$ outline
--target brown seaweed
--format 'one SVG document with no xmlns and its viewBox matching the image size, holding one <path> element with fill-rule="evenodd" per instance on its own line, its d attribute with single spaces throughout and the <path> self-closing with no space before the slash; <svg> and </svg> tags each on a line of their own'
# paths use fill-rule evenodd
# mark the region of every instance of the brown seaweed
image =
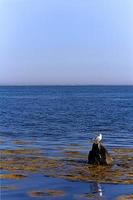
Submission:
<svg viewBox="0 0 133 200">
<path fill-rule="evenodd" d="M 26 175 L 20 174 L 0 174 L 0 178 L 3 179 L 18 179 L 16 180 L 22 179 L 28 177 Z"/>
<path fill-rule="evenodd" d="M 117 200 L 133 200 L 133 194 L 129 195 L 124 195 L 117 198 Z"/>
<path fill-rule="evenodd" d="M 64 196 L 65 194 L 65 192 L 61 190 L 40 190 L 42 191 L 38 190 L 40 191 L 32 191 L 28 192 L 29 196 L 33 197 L 37 197 L 50 196 L 55 197 Z"/>
<path fill-rule="evenodd" d="M 47 176 L 66 179 L 74 181 L 84 181 L 88 182 L 93 181 L 97 181 L 103 183 L 116 183 L 133 184 L 133 149 L 125 149 L 123 148 L 119 149 L 114 149 L 111 154 L 114 159 L 114 164 L 110 166 L 105 166 L 87 165 L 87 154 L 80 153 L 80 152 L 75 150 L 73 151 L 62 151 L 64 158 L 56 157 L 51 158 L 44 155 L 41 151 L 41 149 L 27 149 L 5 150 L 0 150 L 1 156 L 1 161 L 0 168 L 3 170 L 8 170 L 11 174 L 2 174 L 0 178 L 12 178 L 14 177 L 20 179 L 24 177 L 12 176 L 12 172 L 14 174 L 27 175 L 33 173 L 41 173 L 45 176 Z"/>
</svg>

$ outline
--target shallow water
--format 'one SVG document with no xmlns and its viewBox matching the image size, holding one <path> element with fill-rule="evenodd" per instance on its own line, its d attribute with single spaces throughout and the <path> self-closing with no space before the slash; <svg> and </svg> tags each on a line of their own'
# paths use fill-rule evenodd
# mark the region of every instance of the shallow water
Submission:
<svg viewBox="0 0 133 200">
<path fill-rule="evenodd" d="M 105 199 L 112 200 L 123 193 L 125 194 L 129 194 L 133 192 L 132 187 L 131 185 L 107 184 L 100 184 L 95 182 L 91 183 L 75 182 L 68 181 L 61 179 L 48 178 L 38 174 L 39 175 L 33 175 L 27 179 L 19 181 L 8 181 L 8 185 L 9 183 L 15 185 L 16 185 L 16 190 L 11 190 L 3 192 L 3 199 L 9 200 L 12 199 L 16 200 L 21 199 L 25 200 L 30 199 L 37 199 L 35 198 L 34 198 L 29 195 L 29 191 L 38 190 L 44 190 L 44 188 L 52 189 L 57 190 L 59 189 L 65 191 L 65 196 L 61 197 L 55 197 L 55 199 L 68 200 L 69 199 L 81 199 L 87 199 L 86 196 L 89 196 L 90 198 L 97 199 Z M 54 199 L 50 197 L 46 197 L 46 199 Z M 7 181 L 4 181 L 3 184 L 7 184 Z"/>
<path fill-rule="evenodd" d="M 91 147 L 91 140 L 97 133 L 101 132 L 103 135 L 103 142 L 110 151 L 115 147 L 133 148 L 133 86 L 85 86 L 72 87 L 65 86 L 63 87 L 49 86 L 47 87 L 0 87 L 0 133 L 1 149 L 34 148 L 40 148 L 44 151 L 45 155 L 53 157 L 56 156 L 64 157 L 60 150 L 65 148 L 71 150 L 73 148 L 83 153 L 87 153 Z M 83 199 L 87 197 L 95 199 L 114 199 L 118 196 L 124 194 L 130 194 L 133 190 L 133 185 L 113 184 L 99 184 L 95 182 L 89 183 L 74 181 L 76 182 L 55 178 L 46 177 L 40 174 L 31 174 L 28 178 L 21 180 L 14 180 L 6 179 L 2 180 L 3 185 L 17 185 L 16 190 L 10 190 L 2 189 L 3 199 L 24 199 L 28 200 L 33 198 L 28 195 L 28 191 L 40 189 L 52 189 L 50 188 L 60 189 L 66 192 L 66 195 L 62 197 L 46 197 L 46 199 Z"/>
</svg>

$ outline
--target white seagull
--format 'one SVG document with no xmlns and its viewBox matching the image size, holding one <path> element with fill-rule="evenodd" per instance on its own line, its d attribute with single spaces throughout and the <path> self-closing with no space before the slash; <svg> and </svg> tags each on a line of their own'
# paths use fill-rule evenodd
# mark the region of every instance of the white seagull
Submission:
<svg viewBox="0 0 133 200">
<path fill-rule="evenodd" d="M 93 140 L 97 143 L 99 143 L 102 139 L 102 134 L 100 134 Z"/>
</svg>

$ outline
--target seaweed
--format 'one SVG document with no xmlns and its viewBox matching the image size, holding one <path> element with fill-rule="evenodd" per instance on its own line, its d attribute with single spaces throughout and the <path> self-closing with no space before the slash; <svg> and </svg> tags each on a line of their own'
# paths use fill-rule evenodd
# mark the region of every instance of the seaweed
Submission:
<svg viewBox="0 0 133 200">
<path fill-rule="evenodd" d="M 65 194 L 65 192 L 61 190 L 40 190 L 42 191 L 38 190 L 40 191 L 32 191 L 28 192 L 29 196 L 33 197 L 37 197 L 50 196 L 55 197 L 64 196 Z"/>
<path fill-rule="evenodd" d="M 131 195 L 126 195 L 120 196 L 116 199 L 118 200 L 133 200 L 133 194 L 129 194 Z"/>
<path fill-rule="evenodd" d="M 41 149 L 19 149 L 13 150 L 0 150 L 1 156 L 1 163 L 0 168 L 3 170 L 7 170 L 12 174 L 2 174 L 0 178 L 12 178 L 19 179 L 23 178 L 30 173 L 40 173 L 46 176 L 67 179 L 73 181 L 83 181 L 88 182 L 93 181 L 97 181 L 101 183 L 116 183 L 133 184 L 133 149 L 114 149 L 111 153 L 114 159 L 114 164 L 109 166 L 105 166 L 87 165 L 87 154 L 84 154 L 79 151 L 74 150 L 74 151 L 61 151 L 65 155 L 63 158 L 57 157 L 51 157 L 46 156 L 42 153 Z"/>
<path fill-rule="evenodd" d="M 8 185 L 10 186 L 6 185 L 2 185 L 4 186 L 0 186 L 0 190 L 14 190 L 19 189 L 17 187 L 13 185 Z"/>
<path fill-rule="evenodd" d="M 0 178 L 3 179 L 18 179 L 16 180 L 22 179 L 28 177 L 26 175 L 20 174 L 0 174 Z"/>
</svg>

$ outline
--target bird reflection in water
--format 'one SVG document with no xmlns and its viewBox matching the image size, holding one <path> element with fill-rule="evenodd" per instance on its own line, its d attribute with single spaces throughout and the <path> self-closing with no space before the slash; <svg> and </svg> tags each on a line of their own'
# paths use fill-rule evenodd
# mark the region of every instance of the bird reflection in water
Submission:
<svg viewBox="0 0 133 200">
<path fill-rule="evenodd" d="M 96 182 L 92 182 L 94 183 L 90 183 L 90 190 L 92 194 L 96 194 L 97 196 L 102 198 L 103 196 L 103 192 L 101 184 L 100 184 Z"/>
</svg>

